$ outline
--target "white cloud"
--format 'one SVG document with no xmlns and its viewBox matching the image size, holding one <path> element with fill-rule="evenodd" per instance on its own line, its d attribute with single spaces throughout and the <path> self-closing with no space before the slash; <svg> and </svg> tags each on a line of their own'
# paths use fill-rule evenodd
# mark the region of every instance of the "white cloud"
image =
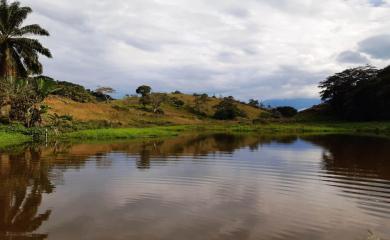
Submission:
<svg viewBox="0 0 390 240">
<path fill-rule="evenodd" d="M 258 0 L 217 0 L 213 1 L 203 0 L 194 1 L 186 0 L 86 0 L 82 1 L 70 0 L 30 0 L 21 2 L 31 6 L 35 11 L 29 21 L 39 23 L 51 32 L 51 37 L 42 41 L 53 51 L 54 59 L 45 61 L 45 73 L 60 80 L 73 81 L 93 88 L 99 85 L 111 85 L 118 89 L 120 93 L 133 93 L 138 85 L 149 84 L 157 91 L 172 91 L 177 89 L 187 92 L 204 92 L 238 96 L 242 99 L 254 98 L 263 99 L 279 97 L 312 97 L 318 95 L 317 83 L 328 74 L 350 66 L 348 62 L 339 61 L 338 56 L 344 51 L 359 51 L 358 43 L 373 36 L 388 34 L 390 27 L 389 1 L 351 0 L 347 1 L 281 0 L 274 1 Z M 381 67 L 389 63 L 387 59 L 371 58 L 370 62 Z"/>
</svg>

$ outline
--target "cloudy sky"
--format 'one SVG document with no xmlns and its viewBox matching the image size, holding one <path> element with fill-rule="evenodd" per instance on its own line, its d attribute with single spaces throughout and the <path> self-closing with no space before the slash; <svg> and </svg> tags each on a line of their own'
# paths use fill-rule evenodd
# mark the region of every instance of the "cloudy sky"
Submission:
<svg viewBox="0 0 390 240">
<path fill-rule="evenodd" d="M 43 61 L 45 65 L 45 74 L 58 79 L 82 84 L 90 88 L 105 85 L 115 87 L 120 94 L 134 93 L 136 87 L 142 84 L 151 85 L 155 91 L 169 91 L 178 90 L 189 93 L 198 92 L 220 95 L 233 95 L 243 100 L 254 98 L 263 100 L 273 98 L 318 97 L 317 83 L 328 75 L 346 68 L 369 63 L 382 68 L 390 63 L 390 0 L 189 0 L 21 0 L 22 4 L 31 6 L 34 10 L 28 22 L 39 23 L 51 32 L 51 37 L 42 40 L 52 51 L 55 58 Z"/>
</svg>

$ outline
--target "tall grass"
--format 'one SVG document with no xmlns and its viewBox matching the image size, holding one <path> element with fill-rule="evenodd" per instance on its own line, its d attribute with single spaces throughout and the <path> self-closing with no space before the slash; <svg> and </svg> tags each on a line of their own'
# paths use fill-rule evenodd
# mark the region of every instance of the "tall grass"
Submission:
<svg viewBox="0 0 390 240">
<path fill-rule="evenodd" d="M 18 133 L 14 133 L 0 132 L 0 148 L 19 144 L 31 141 L 32 138 L 28 136 Z"/>
</svg>

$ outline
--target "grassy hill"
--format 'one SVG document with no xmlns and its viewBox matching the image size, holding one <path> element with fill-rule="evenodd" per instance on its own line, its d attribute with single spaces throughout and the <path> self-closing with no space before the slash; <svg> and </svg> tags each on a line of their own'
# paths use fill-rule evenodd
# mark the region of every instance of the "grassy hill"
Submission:
<svg viewBox="0 0 390 240">
<path fill-rule="evenodd" d="M 143 108 L 139 103 L 139 97 L 130 97 L 119 100 L 114 100 L 107 103 L 98 101 L 84 102 L 78 102 L 66 97 L 60 96 L 50 96 L 45 100 L 46 104 L 50 107 L 49 114 L 56 114 L 60 116 L 65 115 L 71 116 L 75 121 L 86 122 L 94 121 L 97 122 L 102 121 L 122 126 L 137 126 L 160 125 L 182 125 L 210 123 L 218 123 L 212 117 L 215 111 L 214 106 L 220 103 L 221 99 L 208 97 L 206 102 L 202 106 L 202 111 L 208 116 L 201 116 L 191 111 L 195 104 L 195 96 L 184 94 L 167 94 L 168 99 L 176 98 L 184 102 L 184 106 L 177 107 L 168 100 L 163 103 L 161 107 L 163 114 L 156 114 Z M 247 114 L 246 118 L 237 118 L 234 122 L 245 122 L 249 123 L 258 118 L 263 110 L 236 101 L 237 107 Z"/>
</svg>

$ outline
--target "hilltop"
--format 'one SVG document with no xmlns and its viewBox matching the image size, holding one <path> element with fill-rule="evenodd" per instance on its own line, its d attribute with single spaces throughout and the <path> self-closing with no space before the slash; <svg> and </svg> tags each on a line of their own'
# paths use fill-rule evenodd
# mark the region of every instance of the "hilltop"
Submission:
<svg viewBox="0 0 390 240">
<path fill-rule="evenodd" d="M 69 97 L 54 95 L 49 96 L 45 101 L 49 108 L 48 115 L 67 116 L 71 117 L 73 121 L 84 122 L 98 122 L 116 126 L 137 126 L 160 125 L 181 125 L 211 123 L 220 122 L 212 118 L 215 113 L 215 107 L 223 100 L 219 98 L 208 97 L 202 104 L 202 115 L 194 111 L 195 104 L 197 96 L 179 93 L 166 94 L 166 98 L 160 107 L 161 111 L 157 114 L 143 107 L 140 103 L 140 97 L 132 96 L 117 100 L 105 101 L 92 100 L 84 101 L 76 101 Z M 265 110 L 236 101 L 235 104 L 239 110 L 245 113 L 245 117 L 240 117 L 228 122 L 233 122 L 251 123 L 261 115 Z M 175 104 L 178 101 L 183 103 L 179 105 Z M 51 121 L 47 117 L 45 121 Z"/>
</svg>

